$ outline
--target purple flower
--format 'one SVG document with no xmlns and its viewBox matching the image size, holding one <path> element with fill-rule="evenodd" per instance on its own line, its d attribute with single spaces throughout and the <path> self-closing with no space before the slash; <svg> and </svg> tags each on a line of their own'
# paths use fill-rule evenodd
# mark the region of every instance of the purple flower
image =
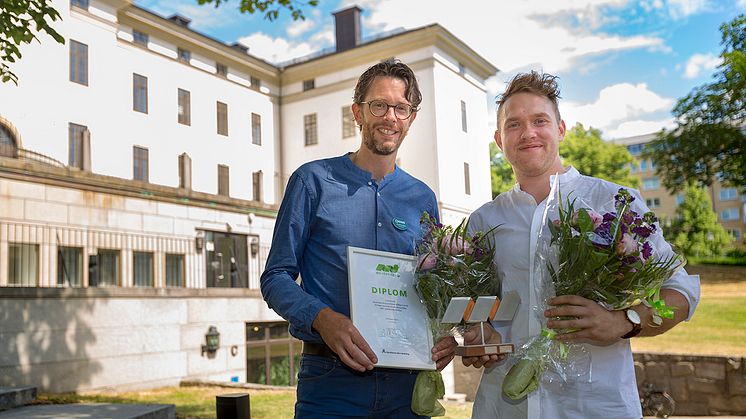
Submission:
<svg viewBox="0 0 746 419">
<path fill-rule="evenodd" d="M 646 260 L 652 255 L 652 247 L 647 241 L 643 243 L 642 252 L 642 257 L 645 261 Z"/>
<path fill-rule="evenodd" d="M 632 232 L 640 237 L 646 238 L 650 236 L 651 235 L 653 231 L 651 227 L 645 226 L 637 226 L 632 229 Z"/>
<path fill-rule="evenodd" d="M 603 221 L 603 217 L 599 214 L 594 211 L 590 210 L 587 211 L 587 212 L 593 224 L 593 228 L 594 230 L 598 228 L 602 223 Z"/>
<path fill-rule="evenodd" d="M 603 215 L 603 221 L 605 222 L 609 222 L 613 221 L 617 218 L 617 214 L 614 212 L 608 212 Z"/>
</svg>

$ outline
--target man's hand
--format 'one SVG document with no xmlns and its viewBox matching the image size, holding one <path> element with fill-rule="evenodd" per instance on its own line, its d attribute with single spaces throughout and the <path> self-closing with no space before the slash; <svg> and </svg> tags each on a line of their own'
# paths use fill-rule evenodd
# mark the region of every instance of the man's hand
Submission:
<svg viewBox="0 0 746 419">
<path fill-rule="evenodd" d="M 489 368 L 498 362 L 503 360 L 506 356 L 505 354 L 499 355 L 494 354 L 489 355 L 466 357 L 462 357 L 462 362 L 464 366 L 472 366 L 476 368 L 480 368 L 482 367 Z M 481 334 L 481 328 L 476 326 L 471 326 L 464 334 L 464 345 L 474 345 L 482 343 Z M 484 328 L 484 342 L 496 344 L 502 343 L 502 339 L 500 335 L 489 323 L 485 323 Z"/>
<path fill-rule="evenodd" d="M 455 356 L 455 349 L 458 345 L 455 339 L 451 336 L 440 338 L 432 349 L 432 360 L 436 362 L 437 371 L 440 371 L 448 365 Z"/>
<path fill-rule="evenodd" d="M 319 312 L 312 324 L 313 328 L 318 331 L 326 345 L 337 354 L 342 362 L 351 368 L 360 372 L 373 369 L 374 365 L 378 360 L 375 354 L 349 318 L 326 307 Z"/>
<path fill-rule="evenodd" d="M 575 343 L 587 343 L 599 346 L 608 346 L 618 341 L 624 335 L 632 330 L 632 326 L 626 318 L 624 311 L 609 311 L 594 301 L 578 296 L 566 295 L 550 299 L 547 303 L 552 306 L 544 312 L 545 317 L 550 318 L 546 326 L 552 329 L 568 329 L 570 330 L 556 336 L 556 340 Z M 558 317 L 569 317 L 572 319 L 562 320 L 551 319 Z"/>
</svg>

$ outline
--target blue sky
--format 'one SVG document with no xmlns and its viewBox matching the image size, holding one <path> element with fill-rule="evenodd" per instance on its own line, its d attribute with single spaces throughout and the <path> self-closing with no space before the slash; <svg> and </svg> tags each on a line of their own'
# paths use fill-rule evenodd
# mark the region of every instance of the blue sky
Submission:
<svg viewBox="0 0 746 419">
<path fill-rule="evenodd" d="M 559 75 L 563 94 L 560 109 L 569 127 L 578 122 L 601 129 L 606 139 L 649 133 L 672 125 L 671 110 L 677 99 L 710 80 L 720 61 L 718 56 L 721 51 L 719 25 L 746 11 L 746 0 L 647 0 L 637 1 L 615 0 L 473 0 L 462 2 L 439 0 L 321 0 L 318 7 L 304 7 L 306 21 L 293 21 L 285 10 L 278 21 L 269 22 L 260 15 L 245 15 L 238 12 L 239 0 L 229 0 L 218 9 L 209 5 L 199 6 L 195 0 L 135 0 L 136 4 L 165 16 L 178 13 L 192 19 L 191 28 L 228 43 L 237 41 L 249 47 L 252 54 L 275 63 L 305 55 L 333 45 L 333 12 L 355 4 L 363 10 L 363 38 L 397 28 L 411 29 L 438 22 L 501 70 L 487 81 L 488 91 L 485 99 L 493 112 L 494 97 L 504 89 L 505 82 L 518 72 L 536 69 Z"/>
</svg>

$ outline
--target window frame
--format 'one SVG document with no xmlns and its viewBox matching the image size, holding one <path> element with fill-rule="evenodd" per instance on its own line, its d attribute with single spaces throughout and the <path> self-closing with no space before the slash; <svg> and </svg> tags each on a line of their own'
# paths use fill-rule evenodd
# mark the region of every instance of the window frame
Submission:
<svg viewBox="0 0 746 419">
<path fill-rule="evenodd" d="M 467 133 L 468 133 L 467 116 L 466 102 L 463 100 L 460 101 L 461 111 L 461 126 L 462 132 Z"/>
<path fill-rule="evenodd" d="M 133 43 L 140 46 L 147 48 L 149 43 L 149 34 L 133 28 L 132 34 L 133 38 Z"/>
<path fill-rule="evenodd" d="M 229 197 L 230 195 L 230 174 L 228 165 L 218 164 L 218 180 L 217 195 Z"/>
<path fill-rule="evenodd" d="M 253 145 L 257 145 L 262 146 L 262 133 L 261 115 L 253 112 L 251 114 L 252 143 Z"/>
<path fill-rule="evenodd" d="M 167 288 L 181 288 L 185 287 L 186 281 L 186 267 L 185 262 L 186 258 L 184 254 L 172 253 L 166 253 L 164 256 L 164 270 L 165 268 L 164 286 Z M 179 259 L 178 264 L 180 265 L 179 272 L 178 285 L 174 285 L 171 280 L 170 282 L 171 277 L 169 274 L 169 258 L 177 257 Z"/>
<path fill-rule="evenodd" d="M 148 114 L 148 78 L 144 76 L 137 73 L 133 73 L 133 111 L 139 112 L 144 114 Z M 144 108 L 140 109 L 142 105 Z"/>
<path fill-rule="evenodd" d="M 87 131 L 87 126 L 69 122 L 68 125 L 68 136 L 69 140 L 68 145 L 68 166 L 82 170 L 84 168 L 85 154 L 84 145 L 85 141 L 84 139 L 86 129 Z M 79 161 L 75 160 L 79 159 Z"/>
<path fill-rule="evenodd" d="M 258 202 L 262 202 L 263 198 L 262 181 L 263 183 L 263 172 L 260 170 L 252 173 L 252 200 Z"/>
<path fill-rule="evenodd" d="M 149 149 L 141 146 L 133 145 L 133 180 L 145 182 L 149 182 Z"/>
<path fill-rule="evenodd" d="M 89 86 L 88 49 L 88 45 L 79 41 L 73 39 L 69 39 L 70 43 L 69 48 L 69 81 L 85 86 Z"/>
<path fill-rule="evenodd" d="M 190 91 L 181 88 L 177 88 L 177 122 L 182 125 L 191 126 L 191 95 Z"/>
<path fill-rule="evenodd" d="M 155 286 L 154 264 L 155 254 L 151 251 L 132 250 L 132 286 L 138 288 L 154 288 Z M 137 280 L 136 274 L 137 274 L 139 270 L 137 266 L 138 258 L 142 257 L 146 257 L 148 262 L 142 272 L 146 272 L 149 278 L 147 283 L 142 282 Z"/>
<path fill-rule="evenodd" d="M 318 145 L 318 120 L 317 113 L 313 113 L 309 114 L 304 114 L 304 146 Z"/>
<path fill-rule="evenodd" d="M 225 103 L 220 101 L 216 101 L 216 115 L 217 125 L 216 130 L 218 135 L 227 136 L 229 135 L 228 122 L 228 105 Z"/>
<path fill-rule="evenodd" d="M 350 105 L 341 107 L 342 117 L 342 138 L 344 139 L 354 137 L 356 137 L 357 127 L 353 112 Z"/>
</svg>

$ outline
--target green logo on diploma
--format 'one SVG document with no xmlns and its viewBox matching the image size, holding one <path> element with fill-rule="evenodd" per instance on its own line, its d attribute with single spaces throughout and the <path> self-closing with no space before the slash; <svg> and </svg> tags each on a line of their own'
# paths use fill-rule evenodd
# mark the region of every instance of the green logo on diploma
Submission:
<svg viewBox="0 0 746 419">
<path fill-rule="evenodd" d="M 378 264 L 376 268 L 376 272 L 383 273 L 397 273 L 399 269 L 399 265 L 396 264 L 392 265 Z"/>
</svg>

